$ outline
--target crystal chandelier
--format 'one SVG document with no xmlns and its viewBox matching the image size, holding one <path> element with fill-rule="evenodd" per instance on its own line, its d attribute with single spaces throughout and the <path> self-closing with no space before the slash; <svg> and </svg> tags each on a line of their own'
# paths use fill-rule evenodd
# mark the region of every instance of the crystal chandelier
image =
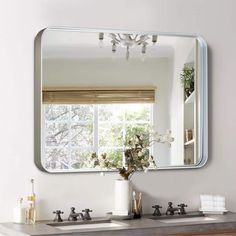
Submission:
<svg viewBox="0 0 236 236">
<path fill-rule="evenodd" d="M 112 48 L 112 52 L 115 53 L 117 49 L 117 46 L 122 46 L 120 47 L 126 48 L 126 59 L 128 60 L 130 56 L 130 49 L 135 47 L 140 46 L 141 48 L 141 53 L 144 54 L 146 53 L 146 50 L 148 43 L 147 41 L 150 39 L 148 35 L 142 35 L 134 34 L 136 35 L 130 34 L 120 34 L 110 33 L 109 36 L 111 39 Z M 99 40 L 101 44 L 102 44 L 104 37 L 104 33 L 99 33 Z M 157 35 L 153 35 L 151 36 L 152 40 L 152 42 L 154 45 L 157 41 Z"/>
</svg>

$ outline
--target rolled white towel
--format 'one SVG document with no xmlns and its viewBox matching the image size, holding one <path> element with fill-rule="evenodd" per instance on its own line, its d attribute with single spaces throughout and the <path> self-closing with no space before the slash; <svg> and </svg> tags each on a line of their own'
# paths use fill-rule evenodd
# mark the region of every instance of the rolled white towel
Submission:
<svg viewBox="0 0 236 236">
<path fill-rule="evenodd" d="M 214 202 L 213 206 L 216 207 L 221 207 L 225 208 L 225 202 Z"/>
<path fill-rule="evenodd" d="M 214 206 L 214 202 L 212 201 L 207 201 L 203 200 L 205 201 L 201 201 L 201 206 L 203 207 L 204 206 L 209 207 L 207 206 L 212 207 Z"/>
<path fill-rule="evenodd" d="M 225 197 L 220 195 L 216 195 L 214 196 L 213 197 L 213 201 L 221 202 L 225 202 Z"/>
<path fill-rule="evenodd" d="M 204 212 L 210 211 L 214 211 L 214 207 L 202 207 L 201 206 L 200 211 L 206 211 Z"/>
<path fill-rule="evenodd" d="M 201 201 L 213 201 L 213 197 L 214 196 L 210 195 L 203 194 L 201 195 L 200 196 Z"/>
<path fill-rule="evenodd" d="M 214 207 L 214 211 L 226 211 L 225 207 Z"/>
</svg>

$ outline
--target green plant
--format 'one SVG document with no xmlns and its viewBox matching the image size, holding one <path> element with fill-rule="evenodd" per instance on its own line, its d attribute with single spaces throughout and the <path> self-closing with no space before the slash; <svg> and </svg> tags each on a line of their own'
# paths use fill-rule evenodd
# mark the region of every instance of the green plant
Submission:
<svg viewBox="0 0 236 236">
<path fill-rule="evenodd" d="M 166 134 L 159 134 L 155 131 L 150 137 L 149 132 L 145 135 L 134 135 L 133 138 L 128 141 L 125 146 L 124 155 L 125 159 L 123 162 L 122 160 L 118 161 L 110 157 L 105 153 L 98 157 L 96 153 L 91 154 L 91 161 L 94 167 L 98 166 L 103 169 L 114 169 L 118 170 L 121 176 L 126 180 L 130 179 L 134 173 L 134 172 L 139 171 L 146 171 L 149 167 L 156 168 L 157 166 L 152 155 L 150 155 L 150 146 L 154 143 L 166 143 L 170 146 L 174 139 L 171 135 L 171 131 L 167 130 Z"/>
<path fill-rule="evenodd" d="M 194 91 L 194 67 L 189 65 L 185 64 L 182 70 L 182 73 L 180 74 L 180 78 L 183 84 L 185 93 L 187 97 Z"/>
<path fill-rule="evenodd" d="M 108 157 L 106 153 L 102 154 L 100 158 L 99 159 L 96 153 L 91 154 L 91 159 L 95 167 L 96 166 L 100 166 L 101 168 L 108 169 L 116 169 L 118 170 L 120 175 L 126 180 L 130 179 L 134 172 L 140 170 L 140 171 L 144 171 L 150 167 L 151 165 L 156 168 L 156 164 L 152 156 L 149 155 L 149 147 L 148 142 L 145 137 L 144 137 L 140 135 L 136 135 L 132 140 L 128 141 L 126 148 L 124 152 L 125 156 L 125 162 L 123 166 L 122 163 L 119 163 L 113 161 L 113 160 Z"/>
</svg>

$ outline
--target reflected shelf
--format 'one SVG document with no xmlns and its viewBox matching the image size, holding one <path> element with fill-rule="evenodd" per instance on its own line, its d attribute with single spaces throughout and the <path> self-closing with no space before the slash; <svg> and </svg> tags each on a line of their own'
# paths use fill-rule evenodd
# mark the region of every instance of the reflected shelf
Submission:
<svg viewBox="0 0 236 236">
<path fill-rule="evenodd" d="M 189 97 L 185 100 L 185 104 L 189 104 L 194 103 L 195 91 L 193 91 Z"/>
<path fill-rule="evenodd" d="M 194 144 L 195 140 L 193 139 L 189 141 L 184 143 L 185 146 L 192 145 Z"/>
</svg>

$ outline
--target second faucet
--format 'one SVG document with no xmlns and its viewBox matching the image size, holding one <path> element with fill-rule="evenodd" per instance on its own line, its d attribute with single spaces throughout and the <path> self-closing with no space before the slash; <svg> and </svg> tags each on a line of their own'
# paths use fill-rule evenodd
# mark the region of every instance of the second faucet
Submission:
<svg viewBox="0 0 236 236">
<path fill-rule="evenodd" d="M 69 217 L 68 216 L 68 221 L 77 221 L 77 217 L 80 217 L 82 221 L 83 220 L 91 220 L 91 217 L 89 213 L 93 211 L 89 209 L 88 208 L 81 211 L 85 213 L 84 214 L 82 213 L 76 213 L 75 211 L 75 207 L 71 207 L 71 211 Z"/>
</svg>

